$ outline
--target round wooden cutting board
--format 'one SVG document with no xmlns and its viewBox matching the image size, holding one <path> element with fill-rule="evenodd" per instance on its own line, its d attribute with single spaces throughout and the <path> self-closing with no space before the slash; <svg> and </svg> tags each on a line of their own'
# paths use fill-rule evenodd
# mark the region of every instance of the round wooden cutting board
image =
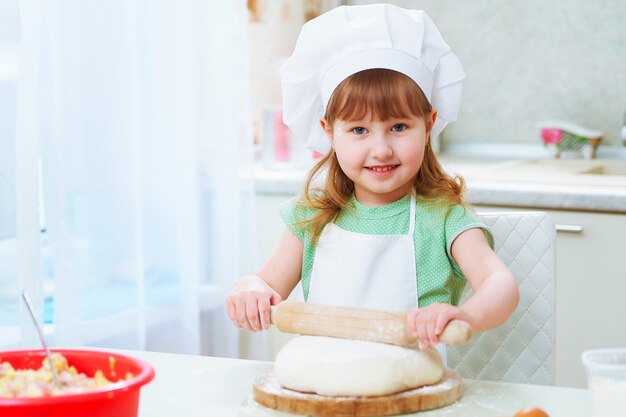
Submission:
<svg viewBox="0 0 626 417">
<path fill-rule="evenodd" d="M 393 415 L 437 408 L 451 404 L 460 398 L 462 394 L 462 383 L 460 377 L 451 369 L 445 367 L 443 377 L 438 383 L 393 394 L 381 396 L 326 396 L 310 393 L 303 393 L 282 387 L 278 382 L 274 374 L 273 370 L 256 378 L 253 385 L 253 394 L 255 401 L 264 406 L 269 408 L 291 413 L 327 417 L 338 417 L 345 416 L 356 417 Z"/>
</svg>

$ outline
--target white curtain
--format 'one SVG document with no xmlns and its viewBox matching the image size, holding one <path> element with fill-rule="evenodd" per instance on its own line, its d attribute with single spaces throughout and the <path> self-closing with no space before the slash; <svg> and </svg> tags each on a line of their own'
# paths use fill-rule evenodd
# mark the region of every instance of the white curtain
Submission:
<svg viewBox="0 0 626 417">
<path fill-rule="evenodd" d="M 56 346 L 94 346 L 238 356 L 238 334 L 226 319 L 223 300 L 236 278 L 251 271 L 255 265 L 254 193 L 251 173 L 253 153 L 250 124 L 246 2 L 242 1 L 109 0 L 96 2 L 77 0 L 21 0 L 22 27 L 17 108 L 15 186 L 16 227 L 15 252 L 17 279 L 1 279 L 5 319 L 0 318 L 0 348 L 38 345 L 32 326 L 19 300 L 19 290 L 28 290 L 45 322 L 50 343 Z M 8 319 L 10 311 L 18 311 L 15 324 Z"/>
</svg>

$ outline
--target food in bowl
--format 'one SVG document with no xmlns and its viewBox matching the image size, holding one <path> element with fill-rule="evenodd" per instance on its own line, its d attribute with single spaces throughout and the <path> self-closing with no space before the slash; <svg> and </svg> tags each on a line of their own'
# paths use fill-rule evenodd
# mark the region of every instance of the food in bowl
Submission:
<svg viewBox="0 0 626 417">
<path fill-rule="evenodd" d="M 43 359 L 41 367 L 37 369 L 15 369 L 11 363 L 0 360 L 0 396 L 7 397 L 35 397 L 61 395 L 89 391 L 115 382 L 106 378 L 101 370 L 97 370 L 92 378 L 82 373 L 78 372 L 76 368 L 68 363 L 68 359 L 60 353 L 53 353 L 51 358 L 58 376 L 59 388 L 55 383 L 47 357 Z M 115 359 L 110 357 L 110 365 L 113 370 L 115 364 Z M 127 373 L 125 379 L 131 379 L 133 374 Z"/>
<path fill-rule="evenodd" d="M 98 370 L 102 371 L 104 377 L 112 383 L 80 392 L 72 392 L 61 395 L 51 395 L 35 397 L 8 397 L 0 396 L 0 417 L 29 417 L 36 416 L 57 417 L 137 417 L 140 389 L 154 378 L 155 374 L 150 364 L 141 359 L 118 352 L 89 349 L 61 349 L 53 348 L 50 353 L 58 353 L 66 357 L 70 366 L 74 366 L 78 372 L 94 378 Z M 0 351 L 0 361 L 10 363 L 14 369 L 40 369 L 46 354 L 41 348 L 11 351 Z M 126 379 L 126 375 L 132 375 L 131 379 Z"/>
</svg>

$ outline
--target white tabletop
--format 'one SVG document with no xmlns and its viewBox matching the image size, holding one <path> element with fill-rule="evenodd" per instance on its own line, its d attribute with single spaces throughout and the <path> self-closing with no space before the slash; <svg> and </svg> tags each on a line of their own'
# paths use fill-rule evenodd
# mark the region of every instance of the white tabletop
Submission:
<svg viewBox="0 0 626 417">
<path fill-rule="evenodd" d="M 256 375 L 272 367 L 273 363 L 234 359 L 138 351 L 119 351 L 128 355 L 145 359 L 155 368 L 156 378 L 141 390 L 139 417 L 179 416 L 192 417 L 220 416 L 225 417 L 290 417 L 295 415 L 270 410 L 255 403 L 252 399 L 252 383 Z M 552 417 L 588 417 L 591 413 L 591 397 L 588 390 L 547 386 L 499 383 L 464 379 L 464 395 L 457 403 L 440 409 L 405 415 L 424 417 L 490 417 L 498 414 L 512 416 L 521 409 L 532 406 L 542 408 Z"/>
</svg>

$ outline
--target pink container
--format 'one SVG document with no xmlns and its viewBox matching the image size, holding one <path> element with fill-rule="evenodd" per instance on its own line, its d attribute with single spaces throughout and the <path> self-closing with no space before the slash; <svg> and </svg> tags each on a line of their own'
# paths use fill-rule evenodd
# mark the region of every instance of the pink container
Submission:
<svg viewBox="0 0 626 417">
<path fill-rule="evenodd" d="M 145 361 L 117 353 L 89 350 L 67 349 L 51 349 L 51 352 L 59 353 L 65 356 L 68 360 L 69 365 L 73 365 L 78 371 L 92 378 L 97 370 L 101 370 L 106 378 L 113 381 L 123 380 L 88 392 L 54 396 L 30 398 L 16 398 L 0 397 L 0 416 L 5 417 L 41 416 L 52 417 L 110 417 L 136 417 L 138 412 L 139 396 L 140 388 L 154 378 L 154 369 Z M 45 356 L 44 350 L 18 350 L 0 352 L 0 361 L 11 363 L 15 369 L 39 369 Z M 110 357 L 115 358 L 115 365 L 111 369 L 110 362 Z M 132 379 L 124 380 L 127 372 L 133 375 Z"/>
</svg>

